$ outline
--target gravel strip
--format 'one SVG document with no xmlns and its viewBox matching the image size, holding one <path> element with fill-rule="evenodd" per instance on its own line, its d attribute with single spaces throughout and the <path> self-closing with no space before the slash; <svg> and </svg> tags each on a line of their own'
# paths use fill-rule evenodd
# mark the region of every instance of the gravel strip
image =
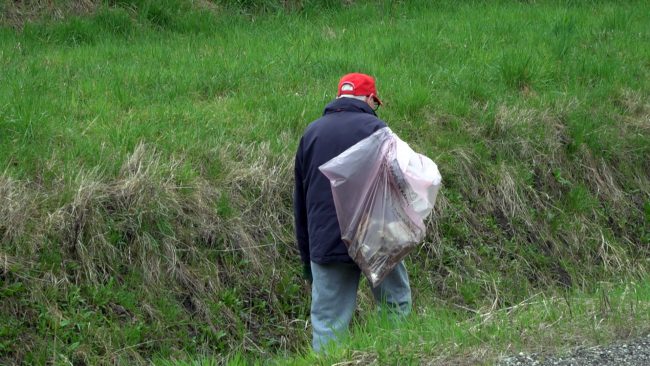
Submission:
<svg viewBox="0 0 650 366">
<path fill-rule="evenodd" d="M 637 366 L 650 366 L 650 334 L 637 339 L 604 346 L 599 346 L 587 348 L 579 348 L 566 355 L 560 356 L 552 356 L 536 354 L 527 354 L 521 353 L 515 356 L 506 357 L 500 360 L 497 364 L 499 366 L 589 366 L 593 365 L 604 366 L 614 365 Z"/>
</svg>

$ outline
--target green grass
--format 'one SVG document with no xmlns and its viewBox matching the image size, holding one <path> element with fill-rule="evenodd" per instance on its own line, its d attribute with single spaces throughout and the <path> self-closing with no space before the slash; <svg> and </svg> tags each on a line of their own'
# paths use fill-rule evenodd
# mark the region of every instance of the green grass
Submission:
<svg viewBox="0 0 650 366">
<path fill-rule="evenodd" d="M 334 96 L 338 77 L 353 70 L 375 75 L 384 105 L 378 114 L 406 141 L 439 164 L 444 183 L 423 245 L 407 259 L 418 304 L 436 303 L 434 299 L 478 310 L 493 306 L 495 315 L 537 294 L 570 289 L 590 290 L 599 281 L 614 282 L 647 279 L 650 237 L 649 127 L 650 105 L 650 13 L 647 2 L 481 2 L 418 1 L 288 2 L 286 8 L 272 1 L 93 1 L 88 8 L 76 9 L 71 2 L 59 1 L 64 18 L 48 17 L 47 3 L 34 2 L 33 12 L 42 20 L 21 23 L 10 1 L 0 3 L 0 142 L 0 363 L 144 363 L 152 359 L 240 358 L 243 362 L 260 356 L 302 353 L 308 345 L 309 291 L 299 278 L 300 266 L 293 238 L 291 202 L 293 152 L 304 128 Z M 380 351 L 358 340 L 363 357 Z M 435 311 L 422 305 L 415 320 Z M 371 300 L 363 296 L 361 306 L 367 308 Z M 499 342 L 511 340 L 508 329 Z"/>
<path fill-rule="evenodd" d="M 172 361 L 166 360 L 154 361 L 155 365 L 214 365 L 218 364 L 239 365 L 332 365 L 337 363 L 418 365 L 423 364 L 460 364 L 465 365 L 492 364 L 502 357 L 517 354 L 521 352 L 546 354 L 567 352 L 577 347 L 584 347 L 611 342 L 646 331 L 650 312 L 650 288 L 646 281 L 638 283 L 601 283 L 592 291 L 558 293 L 554 295 L 539 292 L 521 302 L 510 307 L 498 309 L 489 307 L 476 310 L 444 303 L 439 301 L 428 305 L 402 323 L 396 324 L 382 314 L 375 313 L 364 317 L 363 322 L 355 325 L 347 339 L 338 345 L 328 348 L 327 354 L 321 355 L 308 351 L 301 354 L 269 359 L 248 357 L 240 352 L 222 359 L 208 358 Z"/>
<path fill-rule="evenodd" d="M 515 354 L 522 351 L 531 352 L 568 351 L 573 347 L 604 343 L 626 337 L 633 333 L 647 329 L 650 294 L 647 282 L 615 285 L 602 283 L 594 292 L 566 293 L 559 296 L 550 296 L 540 292 L 515 305 L 502 309 L 490 308 L 466 311 L 446 305 L 435 305 L 425 308 L 421 313 L 398 326 L 393 325 L 382 316 L 372 316 L 366 323 L 356 327 L 349 343 L 335 348 L 331 356 L 317 356 L 310 354 L 288 359 L 279 359 L 277 363 L 301 365 L 316 364 L 330 364 L 343 361 L 377 362 L 381 364 L 420 364 L 430 362 L 437 364 L 491 364 L 499 357 Z"/>
</svg>

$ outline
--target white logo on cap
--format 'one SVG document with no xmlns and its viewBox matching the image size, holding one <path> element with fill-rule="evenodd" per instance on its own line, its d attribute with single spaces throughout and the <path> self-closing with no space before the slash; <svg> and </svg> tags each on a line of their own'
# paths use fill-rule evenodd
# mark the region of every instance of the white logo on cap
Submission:
<svg viewBox="0 0 650 366">
<path fill-rule="evenodd" d="M 341 86 L 341 91 L 353 91 L 354 89 L 354 85 L 348 81 Z"/>
</svg>

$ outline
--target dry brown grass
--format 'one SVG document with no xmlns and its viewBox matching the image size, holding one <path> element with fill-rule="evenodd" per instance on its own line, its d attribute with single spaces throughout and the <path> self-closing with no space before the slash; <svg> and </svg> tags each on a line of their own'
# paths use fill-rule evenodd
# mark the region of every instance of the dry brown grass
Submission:
<svg viewBox="0 0 650 366">
<path fill-rule="evenodd" d="M 33 295 L 34 304 L 48 302 L 47 288 L 57 288 L 64 292 L 71 286 L 105 284 L 110 281 L 125 282 L 129 273 L 140 273 L 143 281 L 139 290 L 153 298 L 161 291 L 171 291 L 189 315 L 217 333 L 224 329 L 228 334 L 225 340 L 254 352 L 261 352 L 258 334 L 278 334 L 278 347 L 295 350 L 301 337 L 283 335 L 303 332 L 304 324 L 293 321 L 298 300 L 281 295 L 287 279 L 298 260 L 293 244 L 291 200 L 292 180 L 292 160 L 285 155 L 272 152 L 269 145 L 226 145 L 218 153 L 224 167 L 222 182 L 209 182 L 199 176 L 181 185 L 176 177 L 183 161 L 165 158 L 149 146 L 140 143 L 128 157 L 114 179 L 97 170 L 80 172 L 69 184 L 74 188 L 66 192 L 30 191 L 26 184 L 5 176 L 0 180 L 0 232 L 2 239 L 0 272 L 22 276 Z M 43 270 L 40 254 L 44 252 L 59 252 L 64 259 L 61 266 Z M 235 291 L 238 302 L 220 307 L 217 314 L 213 305 L 222 302 L 223 291 Z M 161 315 L 151 304 L 144 302 L 140 306 L 155 322 Z M 219 206 L 226 201 L 232 213 L 219 213 Z M 61 313 L 56 303 L 50 303 L 51 314 Z M 238 325 L 243 323 L 248 330 L 244 339 Z M 293 297 L 306 298 L 305 294 L 293 293 Z M 264 308 L 252 308 L 258 303 L 265 303 Z M 98 335 L 94 342 L 107 342 Z M 28 251 L 19 242 L 28 242 Z M 41 195 L 49 199 L 34 200 Z"/>
<path fill-rule="evenodd" d="M 29 220 L 34 214 L 34 206 L 39 197 L 28 190 L 27 185 L 23 182 L 18 181 L 4 174 L 0 175 L 0 239 L 2 242 L 13 243 L 24 235 L 26 226 Z"/>
<path fill-rule="evenodd" d="M 101 2 L 96 0 L 57 1 L 47 0 L 5 0 L 0 7 L 0 25 L 7 25 L 17 29 L 21 29 L 25 23 L 41 19 L 60 20 L 71 15 L 82 15 L 92 13 L 100 6 Z"/>
<path fill-rule="evenodd" d="M 443 188 L 424 248 L 418 254 L 418 260 L 426 262 L 426 267 L 440 268 L 436 275 L 428 281 L 443 292 L 457 292 L 468 279 L 478 284 L 484 293 L 495 293 L 490 279 L 495 270 L 502 273 L 502 278 L 519 279 L 534 286 L 586 284 L 603 273 L 614 275 L 642 275 L 647 273 L 647 262 L 630 260 L 644 251 L 638 227 L 643 225 L 643 203 L 648 201 L 646 162 L 627 160 L 625 151 L 616 151 L 608 158 L 596 155 L 583 144 L 570 154 L 566 147 L 573 143 L 564 118 L 579 102 L 569 99 L 550 109 L 537 110 L 503 105 L 498 108 L 494 120 L 481 123 L 465 120 L 462 128 L 479 143 L 487 147 L 488 155 L 470 147 L 454 149 L 445 153 L 448 165 L 454 167 L 443 173 L 445 184 L 461 194 L 451 205 Z M 647 106 L 635 93 L 623 93 L 621 99 L 626 111 L 634 116 L 636 122 L 630 123 L 617 114 L 617 120 L 634 128 L 642 127 L 647 117 Z M 445 238 L 443 230 L 449 232 L 450 224 L 465 230 L 451 230 L 454 238 Z M 496 288 L 510 287 L 506 294 L 516 293 L 511 283 L 501 283 Z M 440 259 L 431 261 L 432 255 Z M 629 191 L 632 185 L 638 190 Z"/>
</svg>

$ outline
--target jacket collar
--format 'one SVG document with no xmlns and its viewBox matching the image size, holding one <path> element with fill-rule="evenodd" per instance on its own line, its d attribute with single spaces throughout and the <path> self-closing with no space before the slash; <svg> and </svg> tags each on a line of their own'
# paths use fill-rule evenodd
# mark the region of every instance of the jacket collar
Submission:
<svg viewBox="0 0 650 366">
<path fill-rule="evenodd" d="M 375 111 L 366 103 L 360 100 L 352 98 L 337 98 L 328 104 L 325 108 L 323 114 L 324 115 L 337 112 L 342 112 L 344 111 L 349 112 L 368 113 L 376 116 Z"/>
</svg>

